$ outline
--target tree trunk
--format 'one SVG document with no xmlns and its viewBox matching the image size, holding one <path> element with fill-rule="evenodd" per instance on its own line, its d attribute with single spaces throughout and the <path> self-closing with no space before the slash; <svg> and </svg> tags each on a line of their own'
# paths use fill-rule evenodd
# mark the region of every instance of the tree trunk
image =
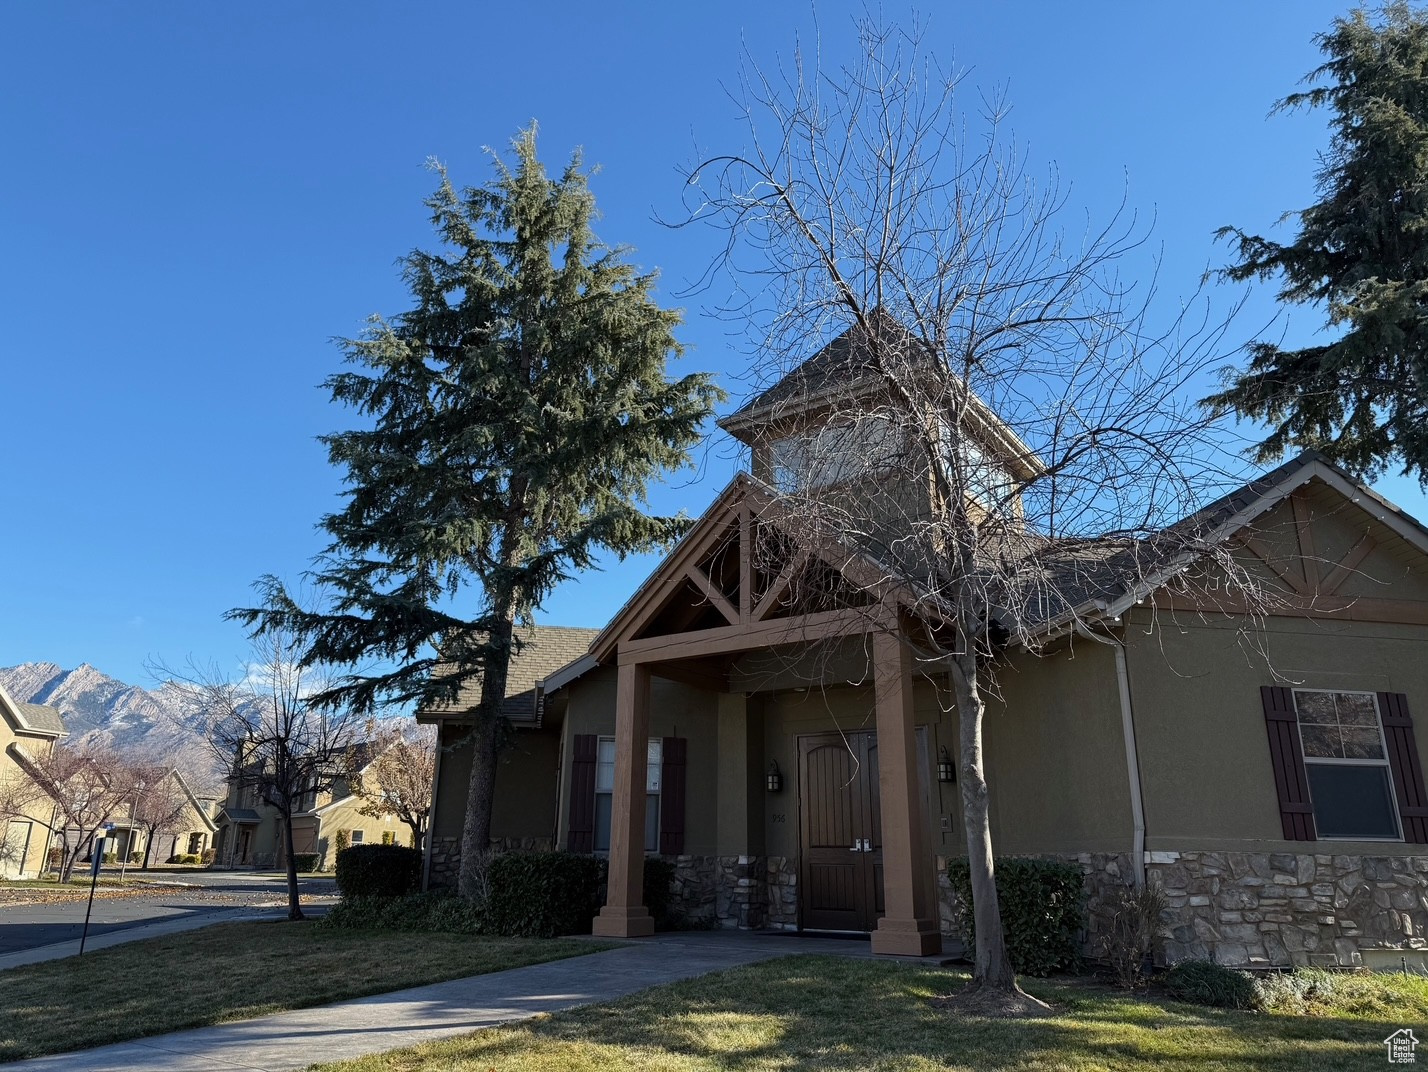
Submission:
<svg viewBox="0 0 1428 1072">
<path fill-rule="evenodd" d="M 466 810 L 463 826 L 458 891 L 461 897 L 471 900 L 480 900 L 486 892 L 486 871 L 490 856 L 491 818 L 496 772 L 498 723 L 495 717 L 481 717 L 472 732 L 472 762 Z"/>
<path fill-rule="evenodd" d="M 150 866 L 150 861 L 152 849 L 156 834 L 155 830 L 149 830 L 147 835 L 140 868 L 141 871 L 148 871 Z"/>
<path fill-rule="evenodd" d="M 283 833 L 285 841 L 286 868 L 289 906 L 288 920 L 297 921 L 305 918 L 301 908 L 295 855 L 292 850 L 293 842 L 292 814 L 286 812 L 283 816 Z"/>
<path fill-rule="evenodd" d="M 463 828 L 457 892 L 469 901 L 484 897 L 491 840 L 491 815 L 495 784 L 501 709 L 505 696 L 514 629 L 515 595 L 507 592 L 500 617 L 487 638 L 491 648 L 482 671 L 481 697 L 472 734 L 472 763 Z"/>
<path fill-rule="evenodd" d="M 1017 990 L 1014 972 L 1007 953 L 996 888 L 989 811 L 988 789 L 984 769 L 982 727 L 985 708 L 977 684 L 976 655 L 966 655 L 955 658 L 952 675 L 959 718 L 960 782 L 973 904 L 975 946 L 972 987 L 1009 991 Z"/>
</svg>

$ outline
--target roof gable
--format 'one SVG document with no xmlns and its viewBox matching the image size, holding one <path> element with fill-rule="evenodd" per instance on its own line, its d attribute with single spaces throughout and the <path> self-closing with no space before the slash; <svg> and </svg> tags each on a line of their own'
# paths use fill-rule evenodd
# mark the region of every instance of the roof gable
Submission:
<svg viewBox="0 0 1428 1072">
<path fill-rule="evenodd" d="M 0 688 L 0 713 L 10 724 L 15 732 L 54 739 L 68 735 L 60 712 L 55 708 L 45 705 L 16 702 L 1 685 Z"/>
<path fill-rule="evenodd" d="M 540 726 L 540 714 L 537 701 L 537 685 L 547 677 L 557 672 L 587 653 L 600 630 L 589 628 L 543 625 L 535 625 L 515 630 L 521 644 L 510 661 L 501 715 L 517 726 Z M 418 711 L 419 722 L 469 718 L 471 712 L 479 705 L 481 684 L 479 676 L 466 680 L 454 702 Z"/>
</svg>

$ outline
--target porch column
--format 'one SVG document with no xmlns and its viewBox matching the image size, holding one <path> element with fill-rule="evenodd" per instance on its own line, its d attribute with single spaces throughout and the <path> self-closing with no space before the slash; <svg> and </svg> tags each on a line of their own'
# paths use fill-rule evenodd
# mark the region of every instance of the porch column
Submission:
<svg viewBox="0 0 1428 1072">
<path fill-rule="evenodd" d="M 912 654 L 894 632 L 874 633 L 873 655 L 884 878 L 885 912 L 872 936 L 873 953 L 922 956 L 941 952 L 939 917 L 930 895 L 934 887 L 931 858 L 927 855 L 917 772 L 917 753 L 913 709 Z"/>
<path fill-rule="evenodd" d="M 612 937 L 636 937 L 654 934 L 654 921 L 642 902 L 645 849 L 645 818 L 647 793 L 648 717 L 651 675 L 646 665 L 620 663 L 617 672 L 615 759 L 607 901 L 593 923 L 593 934 Z"/>
</svg>

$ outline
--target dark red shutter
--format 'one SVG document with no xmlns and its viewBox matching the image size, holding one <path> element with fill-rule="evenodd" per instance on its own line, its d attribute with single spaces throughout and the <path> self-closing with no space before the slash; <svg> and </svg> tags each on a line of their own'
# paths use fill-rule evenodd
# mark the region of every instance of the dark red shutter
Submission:
<svg viewBox="0 0 1428 1072">
<path fill-rule="evenodd" d="M 678 855 L 684 853 L 685 837 L 685 816 L 687 739 L 667 737 L 662 739 L 662 771 L 660 827 L 659 845 L 661 854 Z"/>
<path fill-rule="evenodd" d="M 577 733 L 574 737 L 574 753 L 570 771 L 570 791 L 567 848 L 572 853 L 589 853 L 593 851 L 595 815 L 595 790 L 598 749 L 598 735 Z"/>
<path fill-rule="evenodd" d="M 1284 836 L 1285 840 L 1306 841 L 1317 840 L 1292 693 L 1287 687 L 1261 686 L 1261 694 Z"/>
<path fill-rule="evenodd" d="M 1428 801 L 1420 759 L 1405 694 L 1378 693 L 1380 713 L 1405 841 L 1414 844 L 1428 844 Z"/>
</svg>

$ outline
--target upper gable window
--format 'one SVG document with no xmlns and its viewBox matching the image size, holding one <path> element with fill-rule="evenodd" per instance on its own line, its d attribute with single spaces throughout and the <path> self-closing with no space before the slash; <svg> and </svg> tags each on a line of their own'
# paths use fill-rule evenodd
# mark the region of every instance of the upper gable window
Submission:
<svg viewBox="0 0 1428 1072">
<path fill-rule="evenodd" d="M 770 444 L 771 464 L 774 487 L 785 493 L 819 489 L 892 468 L 897 464 L 899 436 L 891 422 L 873 417 L 843 421 L 775 440 Z"/>
<path fill-rule="evenodd" d="M 954 445 L 949 425 L 944 425 L 942 431 L 943 454 L 953 477 L 960 470 L 961 477 L 973 499 L 988 508 L 1006 505 L 1004 501 L 1012 494 L 1015 482 L 1010 472 L 995 455 L 986 449 L 970 435 L 964 433 Z M 960 462 L 956 459 L 960 453 Z"/>
<path fill-rule="evenodd" d="M 1295 708 L 1316 831 L 1320 838 L 1366 840 L 1399 840 L 1398 811 L 1376 697 L 1373 693 L 1294 689 Z"/>
</svg>

